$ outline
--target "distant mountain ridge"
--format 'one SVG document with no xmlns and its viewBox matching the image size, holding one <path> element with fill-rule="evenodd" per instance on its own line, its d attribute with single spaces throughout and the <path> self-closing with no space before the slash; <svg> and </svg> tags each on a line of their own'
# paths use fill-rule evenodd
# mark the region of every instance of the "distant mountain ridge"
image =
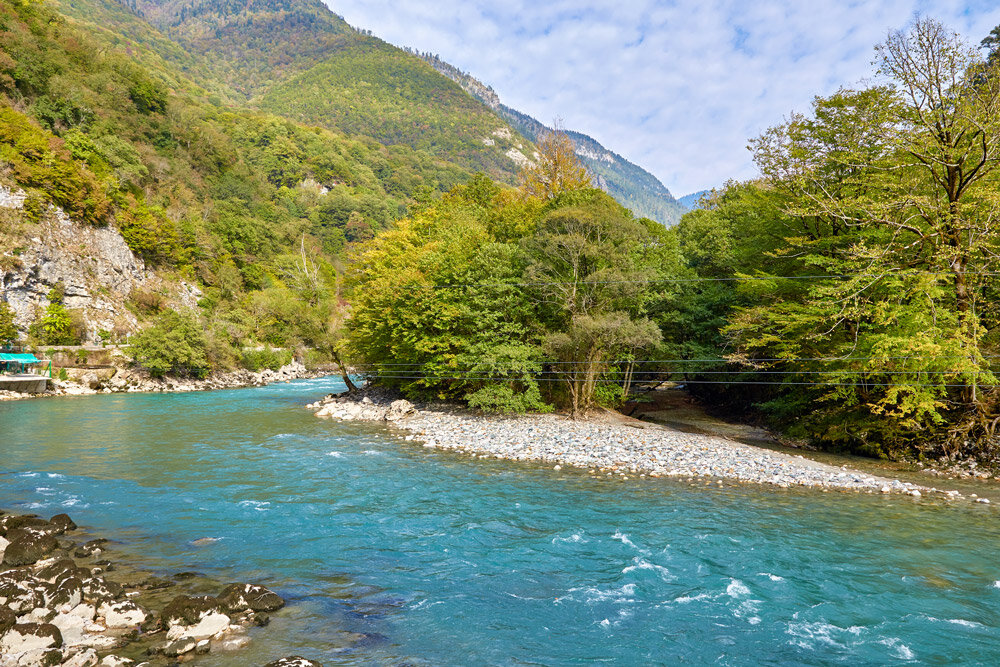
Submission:
<svg viewBox="0 0 1000 667">
<path fill-rule="evenodd" d="M 564 130 L 574 144 L 577 156 L 595 177 L 596 185 L 610 194 L 618 201 L 638 215 L 655 220 L 666 226 L 674 225 L 687 210 L 654 175 L 607 148 L 586 134 L 571 130 Z M 406 49 L 409 53 L 421 57 L 439 72 L 457 83 L 470 94 L 491 109 L 530 142 L 537 142 L 540 136 L 554 130 L 535 118 L 503 104 L 493 88 L 441 59 L 437 55 Z"/>
<path fill-rule="evenodd" d="M 691 211 L 700 208 L 700 203 L 702 198 L 711 194 L 713 190 L 704 190 L 689 194 L 679 198 L 677 200 L 681 206 L 683 206 L 685 211 Z"/>
</svg>

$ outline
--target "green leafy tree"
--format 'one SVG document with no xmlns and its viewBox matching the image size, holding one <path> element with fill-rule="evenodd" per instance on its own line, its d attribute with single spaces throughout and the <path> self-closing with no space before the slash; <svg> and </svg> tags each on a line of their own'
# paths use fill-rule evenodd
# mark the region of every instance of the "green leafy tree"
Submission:
<svg viewBox="0 0 1000 667">
<path fill-rule="evenodd" d="M 13 311 L 6 301 L 0 301 L 0 346 L 11 344 L 19 338 L 19 332 L 16 326 Z"/>
<path fill-rule="evenodd" d="M 152 325 L 131 339 L 129 350 L 135 362 L 147 369 L 155 377 L 161 377 L 166 374 L 185 375 L 204 377 L 211 370 L 206 354 L 208 345 L 204 331 L 195 315 L 168 310 L 158 316 Z"/>
</svg>

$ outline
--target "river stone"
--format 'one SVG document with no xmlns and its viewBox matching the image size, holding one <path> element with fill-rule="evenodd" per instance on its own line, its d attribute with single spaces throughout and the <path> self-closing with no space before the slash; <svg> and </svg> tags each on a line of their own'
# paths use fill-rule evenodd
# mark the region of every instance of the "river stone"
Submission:
<svg viewBox="0 0 1000 667">
<path fill-rule="evenodd" d="M 124 590 L 122 586 L 116 582 L 104 579 L 100 577 L 92 577 L 83 581 L 83 588 L 84 600 L 98 603 L 118 599 L 123 594 Z"/>
<path fill-rule="evenodd" d="M 9 577 L 13 573 L 7 572 L 4 577 L 0 577 L 0 604 L 4 604 L 9 607 L 17 614 L 24 614 L 44 604 L 44 595 L 34 588 L 30 579 L 26 581 Z"/>
<path fill-rule="evenodd" d="M 0 607 L 0 638 L 12 627 L 16 624 L 16 615 L 10 607 L 4 605 Z"/>
<path fill-rule="evenodd" d="M 44 526 L 49 525 L 49 522 L 35 515 L 5 515 L 0 518 L 0 535 L 5 535 L 10 530 L 23 527 L 34 526 Z"/>
<path fill-rule="evenodd" d="M 233 583 L 226 586 L 218 598 L 224 610 L 230 613 L 236 613 L 249 610 L 256 612 L 268 612 L 275 611 L 283 607 L 285 603 L 282 598 L 263 586 Z"/>
<path fill-rule="evenodd" d="M 226 631 L 229 627 L 231 620 L 229 616 L 217 611 L 209 611 L 195 625 L 172 625 L 167 633 L 167 640 L 183 638 L 189 638 L 197 640 L 209 639 Z"/>
<path fill-rule="evenodd" d="M 75 654 L 62 662 L 62 667 L 96 667 L 98 664 L 98 656 L 96 651 L 92 648 L 87 648 Z"/>
<path fill-rule="evenodd" d="M 145 622 L 148 617 L 148 613 L 134 602 L 126 600 L 126 601 L 111 603 L 105 603 L 99 608 L 99 612 L 105 619 L 105 625 L 111 629 L 119 629 L 130 628 L 138 626 Z"/>
<path fill-rule="evenodd" d="M 44 534 L 35 536 L 24 536 L 19 539 L 11 541 L 4 552 L 3 565 L 14 567 L 33 564 L 56 549 L 58 545 L 55 538 L 51 535 Z"/>
<path fill-rule="evenodd" d="M 27 624 L 15 624 L 0 639 L 0 654 L 19 654 L 31 651 L 42 651 L 60 647 L 63 643 L 60 631 L 55 625 L 49 624 L 25 623 Z"/>
<path fill-rule="evenodd" d="M 101 552 L 108 540 L 103 538 L 97 538 L 99 539 L 90 540 L 74 551 L 74 556 L 78 558 L 85 558 Z"/>
<path fill-rule="evenodd" d="M 81 579 L 74 577 L 60 579 L 54 586 L 55 589 L 51 595 L 46 594 L 47 604 L 57 607 L 67 606 L 69 608 L 77 607 L 83 600 L 83 583 Z"/>
<path fill-rule="evenodd" d="M 265 667 L 322 667 L 321 663 L 298 656 L 291 656 L 289 657 L 283 657 L 266 664 Z"/>
<path fill-rule="evenodd" d="M 182 595 L 174 598 L 163 610 L 161 616 L 164 629 L 177 625 L 193 625 L 198 623 L 206 614 L 219 611 L 221 607 L 218 599 L 210 596 L 188 596 Z"/>
<path fill-rule="evenodd" d="M 91 620 L 71 613 L 63 613 L 55 616 L 51 619 L 51 623 L 59 628 L 64 644 L 69 647 L 85 644 L 86 628 L 91 624 Z"/>
<path fill-rule="evenodd" d="M 192 651 L 197 647 L 197 641 L 189 638 L 183 638 L 178 640 L 169 642 L 162 649 L 163 654 L 168 657 L 176 657 Z"/>
<path fill-rule="evenodd" d="M 108 655 L 103 658 L 99 664 L 102 667 L 133 667 L 136 663 L 131 659 L 113 655 Z"/>
<path fill-rule="evenodd" d="M 74 530 L 78 527 L 72 519 L 66 513 L 62 513 L 52 517 L 49 521 L 52 525 L 60 526 L 64 532 Z"/>
</svg>

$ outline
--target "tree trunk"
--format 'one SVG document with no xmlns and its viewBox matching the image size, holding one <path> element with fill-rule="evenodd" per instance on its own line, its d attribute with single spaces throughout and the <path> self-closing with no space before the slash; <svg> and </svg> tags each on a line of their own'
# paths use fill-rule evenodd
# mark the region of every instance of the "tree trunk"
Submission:
<svg viewBox="0 0 1000 667">
<path fill-rule="evenodd" d="M 331 348 L 330 350 L 332 358 L 339 369 L 340 373 L 345 384 L 348 388 L 348 393 L 354 393 L 358 391 L 357 387 L 350 378 L 344 365 L 342 362 L 338 353 L 335 349 Z"/>
</svg>

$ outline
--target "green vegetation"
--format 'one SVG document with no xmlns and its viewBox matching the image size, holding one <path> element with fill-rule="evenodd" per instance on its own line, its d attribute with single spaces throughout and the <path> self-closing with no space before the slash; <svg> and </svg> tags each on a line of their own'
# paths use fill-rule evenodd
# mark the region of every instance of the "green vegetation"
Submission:
<svg viewBox="0 0 1000 667">
<path fill-rule="evenodd" d="M 156 319 L 152 326 L 132 338 L 130 345 L 130 352 L 135 360 L 149 371 L 155 377 L 161 377 L 167 373 L 185 376 L 204 377 L 210 371 L 210 363 L 208 357 L 208 341 L 195 314 L 168 311 Z"/>
<path fill-rule="evenodd" d="M 13 311 L 5 301 L 0 301 L 0 346 L 10 345 L 19 338 L 19 333 L 15 324 Z"/>
<path fill-rule="evenodd" d="M 348 324 L 350 349 L 370 377 L 411 394 L 468 400 L 471 405 L 493 411 L 538 410 L 552 403 L 583 412 L 603 400 L 612 403 L 622 397 L 618 380 L 636 354 L 657 347 L 661 335 L 647 315 L 667 294 L 662 285 L 644 281 L 670 275 L 680 267 L 677 247 L 670 234 L 654 221 L 633 218 L 630 212 L 599 190 L 576 188 L 535 196 L 505 189 L 481 177 L 359 247 L 354 258 L 352 316 Z M 577 172 L 579 164 L 564 157 L 559 163 L 567 176 Z"/>
<path fill-rule="evenodd" d="M 732 385 L 699 389 L 706 397 L 731 405 L 751 405 L 789 433 L 824 444 L 892 457 L 913 453 L 990 457 L 1000 397 L 993 359 L 997 355 L 996 250 L 999 239 L 993 217 L 1000 195 L 1000 73 L 940 24 L 921 18 L 906 32 L 893 35 L 878 50 L 880 69 L 894 84 L 842 91 L 814 102 L 812 115 L 795 115 L 752 143 L 762 180 L 728 186 L 706 210 L 688 214 L 678 230 L 688 266 L 700 276 L 744 280 L 734 292 L 706 283 L 670 315 L 678 351 L 697 358 L 728 357 L 732 362 L 698 370 L 731 372 Z M 693 380 L 721 377 L 694 374 Z M 695 335 L 684 341 L 684 329 Z"/>
<path fill-rule="evenodd" d="M 43 315 L 34 323 L 29 332 L 31 339 L 45 345 L 79 345 L 82 335 L 82 324 L 64 305 L 64 288 L 60 283 L 49 292 L 48 297 L 49 303 Z"/>
</svg>

